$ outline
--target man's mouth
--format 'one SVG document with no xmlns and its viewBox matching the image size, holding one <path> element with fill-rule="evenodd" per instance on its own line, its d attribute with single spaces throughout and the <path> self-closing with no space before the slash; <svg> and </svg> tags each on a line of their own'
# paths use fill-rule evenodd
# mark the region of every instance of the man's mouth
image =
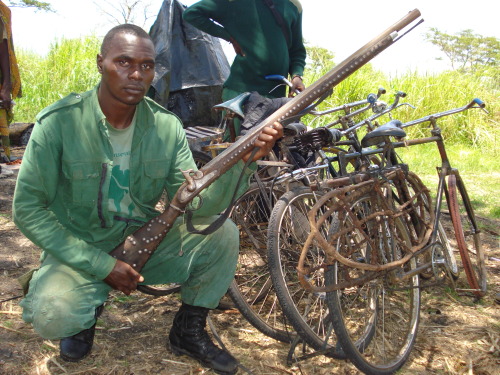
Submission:
<svg viewBox="0 0 500 375">
<path fill-rule="evenodd" d="M 124 87 L 124 90 L 131 93 L 142 93 L 144 92 L 144 88 L 141 86 L 128 86 Z"/>
</svg>

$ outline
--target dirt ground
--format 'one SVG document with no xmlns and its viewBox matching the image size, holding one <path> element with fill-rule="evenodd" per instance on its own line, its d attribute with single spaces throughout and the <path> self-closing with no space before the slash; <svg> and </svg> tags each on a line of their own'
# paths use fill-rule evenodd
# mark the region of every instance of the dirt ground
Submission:
<svg viewBox="0 0 500 375">
<path fill-rule="evenodd" d="M 213 373 L 200 367 L 197 362 L 185 356 L 175 357 L 166 345 L 166 337 L 175 312 L 181 303 L 176 295 L 156 298 L 137 292 L 128 297 L 120 293 L 112 293 L 98 322 L 94 348 L 90 356 L 79 363 L 66 363 L 58 357 L 58 342 L 45 340 L 37 336 L 29 325 L 23 322 L 19 305 L 21 290 L 16 278 L 38 265 L 39 249 L 21 234 L 12 221 L 11 206 L 18 166 L 9 166 L 15 173 L 12 177 L 0 179 L 0 374 L 72 374 L 119 375 L 160 374 L 179 375 Z M 448 287 L 439 286 L 425 289 L 422 294 L 421 321 L 415 347 L 409 360 L 399 373 L 404 374 L 465 374 L 488 375 L 500 374 L 500 305 L 495 300 L 495 295 L 500 292 L 500 269 L 499 222 L 480 218 L 483 229 L 483 242 L 487 257 L 489 291 L 481 301 L 476 301 L 470 295 L 457 293 Z M 246 322 L 237 310 L 216 311 L 210 314 L 218 332 L 226 346 L 252 374 L 266 375 L 277 374 L 359 374 L 358 370 L 347 361 L 335 360 L 320 355 L 300 362 L 288 364 L 286 359 L 291 346 L 266 337 Z M 22 155 L 23 147 L 13 149 L 15 155 Z"/>
</svg>

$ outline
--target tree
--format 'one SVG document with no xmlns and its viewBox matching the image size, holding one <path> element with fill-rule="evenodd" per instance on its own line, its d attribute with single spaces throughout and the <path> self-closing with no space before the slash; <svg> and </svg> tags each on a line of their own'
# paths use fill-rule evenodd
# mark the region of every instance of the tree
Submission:
<svg viewBox="0 0 500 375">
<path fill-rule="evenodd" d="M 308 73 L 312 78 L 316 79 L 322 76 L 331 69 L 335 66 L 334 59 L 334 54 L 330 51 L 324 48 L 316 46 L 311 46 L 306 43 L 307 57 L 307 69 Z"/>
<path fill-rule="evenodd" d="M 484 37 L 478 34 L 473 33 L 470 29 L 464 30 L 454 35 L 451 35 L 440 31 L 436 28 L 431 28 L 426 35 L 426 40 L 437 46 L 449 59 L 454 70 L 464 70 L 475 71 L 481 68 L 488 67 L 498 67 L 500 63 L 500 39 L 493 37 Z"/>
<path fill-rule="evenodd" d="M 15 7 L 32 8 L 36 8 L 39 10 L 41 10 L 49 12 L 54 12 L 54 11 L 51 6 L 50 3 L 33 0 L 22 0 L 18 1 L 10 1 L 10 7 Z"/>
<path fill-rule="evenodd" d="M 148 19 L 153 16 L 149 10 L 151 3 L 143 0 L 120 0 L 119 2 L 107 0 L 103 1 L 94 1 L 94 4 L 106 15 L 110 22 L 115 24 L 132 23 L 144 27 Z"/>
</svg>

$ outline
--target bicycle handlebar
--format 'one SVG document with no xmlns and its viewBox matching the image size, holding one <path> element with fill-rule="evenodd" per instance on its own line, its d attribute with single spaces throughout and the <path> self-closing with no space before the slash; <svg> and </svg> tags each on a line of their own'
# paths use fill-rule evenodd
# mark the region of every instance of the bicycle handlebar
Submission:
<svg viewBox="0 0 500 375">
<path fill-rule="evenodd" d="M 343 110 L 345 111 L 349 110 L 354 107 L 366 104 L 371 104 L 366 108 L 362 110 L 365 110 L 371 107 L 370 106 L 374 105 L 376 101 L 381 95 L 386 93 L 385 88 L 381 87 L 377 90 L 377 94 L 370 93 L 367 98 L 367 99 L 345 104 L 340 106 L 328 109 L 324 111 L 315 111 L 311 109 L 315 107 L 310 105 L 311 111 L 310 109 L 308 113 L 315 116 L 320 116 L 332 113 Z M 264 77 L 266 80 L 279 81 L 284 83 L 292 89 L 293 85 L 287 78 L 282 75 L 276 74 L 271 74 Z M 296 94 L 300 94 L 300 91 L 296 90 L 295 91 Z M 303 111 L 307 113 L 307 109 Z"/>
<path fill-rule="evenodd" d="M 469 106 L 471 106 L 475 103 L 476 104 L 481 108 L 485 108 L 486 104 L 480 99 L 478 98 L 474 98 L 471 102 L 470 104 L 469 102 Z"/>
<path fill-rule="evenodd" d="M 392 104 L 381 112 L 373 114 L 373 115 L 346 129 L 340 132 L 344 136 L 351 132 L 355 131 L 361 127 L 370 123 L 374 120 L 383 115 L 388 113 L 397 108 L 404 105 L 407 105 L 413 108 L 415 108 L 414 106 L 408 103 L 399 103 L 399 99 L 402 97 L 406 97 L 407 93 L 400 91 L 396 91 L 395 98 Z"/>
<path fill-rule="evenodd" d="M 377 94 L 370 93 L 366 99 L 354 102 L 344 104 L 340 106 L 328 109 L 324 111 L 309 111 L 310 114 L 318 117 L 324 115 L 340 111 L 342 110 L 348 113 L 343 117 L 352 117 L 369 109 L 373 107 L 377 102 L 377 100 L 381 95 L 386 93 L 386 90 L 382 87 L 380 87 L 377 92 Z M 364 104 L 368 104 L 368 105 L 354 112 L 350 113 L 349 111 L 353 108 Z M 338 120 L 326 126 L 327 127 L 331 127 L 341 122 Z"/>
<path fill-rule="evenodd" d="M 401 128 L 403 128 L 430 121 L 434 121 L 439 118 L 454 114 L 470 109 L 475 108 L 483 109 L 486 113 L 490 113 L 485 109 L 485 104 L 480 98 L 474 98 L 471 102 L 464 106 L 446 111 L 441 112 L 426 116 L 416 120 L 410 121 L 401 125 Z"/>
</svg>

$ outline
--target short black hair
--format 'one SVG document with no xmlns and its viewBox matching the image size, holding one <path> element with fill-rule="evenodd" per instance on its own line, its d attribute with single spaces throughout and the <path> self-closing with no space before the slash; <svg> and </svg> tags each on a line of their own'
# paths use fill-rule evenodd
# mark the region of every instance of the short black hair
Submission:
<svg viewBox="0 0 500 375">
<path fill-rule="evenodd" d="M 140 38 L 144 38 L 149 40 L 152 42 L 150 35 L 144 30 L 140 27 L 133 24 L 122 24 L 112 28 L 105 36 L 101 45 L 100 53 L 104 58 L 111 46 L 112 41 L 117 34 L 121 33 L 134 35 Z"/>
</svg>

